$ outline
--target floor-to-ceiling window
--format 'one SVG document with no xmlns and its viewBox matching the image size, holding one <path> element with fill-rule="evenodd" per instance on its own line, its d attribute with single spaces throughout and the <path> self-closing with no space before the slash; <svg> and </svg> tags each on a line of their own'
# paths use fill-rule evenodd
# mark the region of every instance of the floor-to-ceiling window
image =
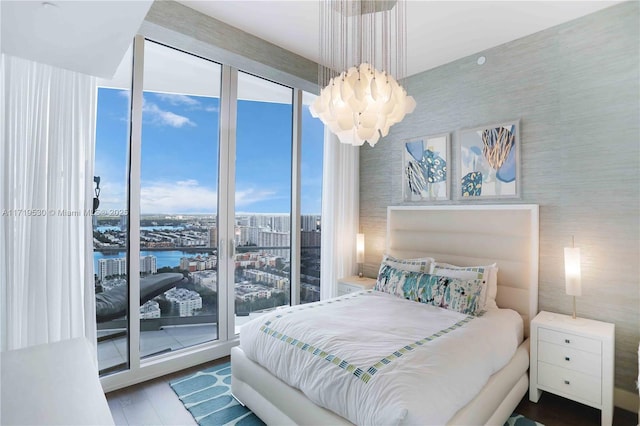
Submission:
<svg viewBox="0 0 640 426">
<path fill-rule="evenodd" d="M 235 196 L 234 241 L 236 249 L 234 264 L 236 326 L 259 313 L 275 307 L 290 304 L 291 254 L 291 204 L 292 192 L 291 169 L 293 115 L 293 89 L 243 72 L 238 72 L 237 92 L 237 124 L 235 150 Z"/>
<path fill-rule="evenodd" d="M 142 132 L 140 171 L 140 223 L 139 230 L 140 252 L 140 356 L 144 358 L 218 339 L 217 254 L 217 218 L 219 107 L 221 68 L 219 64 L 147 40 L 144 51 Z"/>
<path fill-rule="evenodd" d="M 127 263 L 128 231 L 127 227 L 128 209 L 128 182 L 127 175 L 128 169 L 130 106 L 132 66 L 132 49 L 129 49 L 115 77 L 108 81 L 101 82 L 97 95 L 96 138 L 94 176 L 95 198 L 98 204 L 93 216 L 94 273 L 96 298 L 96 313 L 99 367 L 102 374 L 123 370 L 129 367 L 128 334 L 128 272 Z"/>
<path fill-rule="evenodd" d="M 96 175 L 101 175 L 101 207 L 110 208 L 108 214 L 94 216 L 97 303 L 101 297 L 112 311 L 107 315 L 97 314 L 99 365 L 102 374 L 122 372 L 135 375 L 137 370 L 159 371 L 157 365 L 199 352 L 202 361 L 206 351 L 235 339 L 239 324 L 278 306 L 319 300 L 320 206 L 322 171 L 322 124 L 308 115 L 308 103 L 312 95 L 294 96 L 294 89 L 137 36 L 127 67 L 121 66 L 112 82 L 103 82 L 98 94 L 98 128 L 96 142 Z M 297 240 L 291 238 L 293 224 L 299 224 L 302 236 Z M 297 175 L 291 172 L 297 163 L 302 171 Z M 292 287 L 299 291 L 299 298 L 292 297 Z M 294 114 L 295 108 L 301 107 L 302 115 Z M 296 137 L 296 122 L 302 133 Z"/>
<path fill-rule="evenodd" d="M 306 303 L 320 300 L 320 265 L 321 231 L 322 224 L 321 215 L 322 181 L 323 159 L 324 127 L 321 121 L 312 117 L 308 108 L 315 99 L 315 95 L 304 92 L 302 97 L 301 138 L 301 188 L 300 205 L 301 209 L 300 264 L 300 303 Z"/>
</svg>

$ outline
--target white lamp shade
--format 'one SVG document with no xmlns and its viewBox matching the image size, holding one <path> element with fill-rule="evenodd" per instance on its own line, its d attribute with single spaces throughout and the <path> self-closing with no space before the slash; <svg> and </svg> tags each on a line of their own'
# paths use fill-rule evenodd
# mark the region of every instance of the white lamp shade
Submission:
<svg viewBox="0 0 640 426">
<path fill-rule="evenodd" d="M 356 262 L 359 263 L 364 263 L 364 257 L 365 245 L 364 234 L 360 233 L 357 234 L 356 245 Z"/>
<path fill-rule="evenodd" d="M 581 296 L 581 279 L 580 256 L 580 249 L 572 247 L 570 248 L 564 248 L 565 275 L 566 289 L 566 294 L 574 296 Z"/>
</svg>

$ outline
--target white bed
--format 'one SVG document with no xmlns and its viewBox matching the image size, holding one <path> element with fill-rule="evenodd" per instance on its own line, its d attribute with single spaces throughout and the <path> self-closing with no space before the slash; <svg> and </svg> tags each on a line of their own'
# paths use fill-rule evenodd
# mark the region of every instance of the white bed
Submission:
<svg viewBox="0 0 640 426">
<path fill-rule="evenodd" d="M 395 257 L 406 258 L 429 256 L 440 261 L 460 265 L 481 265 L 497 262 L 499 266 L 497 304 L 502 308 L 509 308 L 518 312 L 524 320 L 524 334 L 528 335 L 529 320 L 537 311 L 538 236 L 538 207 L 533 205 L 495 205 L 468 206 L 388 207 L 387 252 Z M 232 349 L 232 390 L 234 395 L 251 409 L 268 424 L 350 424 L 347 420 L 315 404 L 301 392 L 272 375 L 269 371 L 247 357 L 242 347 Z M 447 424 L 502 424 L 527 391 L 528 340 L 524 340 L 504 368 L 492 375 L 479 393 L 449 420 Z"/>
</svg>

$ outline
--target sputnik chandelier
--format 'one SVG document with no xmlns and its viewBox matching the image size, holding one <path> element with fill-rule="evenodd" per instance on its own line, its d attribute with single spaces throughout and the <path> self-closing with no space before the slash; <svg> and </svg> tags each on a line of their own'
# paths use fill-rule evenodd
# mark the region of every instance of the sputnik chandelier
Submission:
<svg viewBox="0 0 640 426">
<path fill-rule="evenodd" d="M 393 76 L 406 77 L 406 9 L 405 0 L 320 0 L 320 45 L 319 86 L 323 87 L 310 109 L 312 116 L 320 119 L 342 143 L 360 146 L 366 142 L 373 147 L 380 138 L 387 135 L 391 126 L 401 121 L 407 113 L 411 113 L 415 109 L 416 102 L 397 81 Z"/>
</svg>

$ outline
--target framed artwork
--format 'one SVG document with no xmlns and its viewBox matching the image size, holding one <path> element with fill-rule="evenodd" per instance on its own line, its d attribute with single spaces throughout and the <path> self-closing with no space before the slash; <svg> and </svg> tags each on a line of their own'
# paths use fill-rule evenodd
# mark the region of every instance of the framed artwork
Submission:
<svg viewBox="0 0 640 426">
<path fill-rule="evenodd" d="M 520 177 L 519 154 L 520 149 L 519 128 L 519 120 L 459 131 L 459 160 L 458 175 L 460 186 L 459 199 L 508 198 L 519 198 Z"/>
<path fill-rule="evenodd" d="M 450 138 L 448 133 L 439 135 L 415 138 L 403 142 L 403 195 L 404 201 L 427 201 L 450 200 L 449 160 L 450 154 Z"/>
</svg>

